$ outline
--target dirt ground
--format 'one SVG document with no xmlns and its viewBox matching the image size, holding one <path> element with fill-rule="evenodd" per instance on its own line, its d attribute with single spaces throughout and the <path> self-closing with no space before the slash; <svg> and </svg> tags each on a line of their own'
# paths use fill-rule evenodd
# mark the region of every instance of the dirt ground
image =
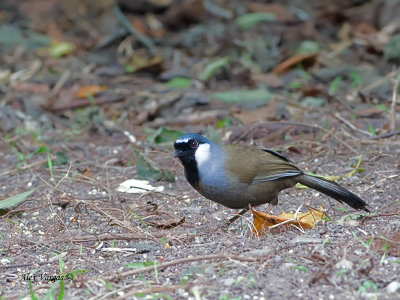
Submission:
<svg viewBox="0 0 400 300">
<path fill-rule="evenodd" d="M 341 67 L 353 66 L 364 81 L 354 88 L 355 75 L 331 76 L 326 82 L 321 77 L 339 70 L 324 59 L 333 49 L 323 46 L 309 70 L 310 78 L 303 82 L 305 71 L 296 64 L 274 79 L 265 76 L 275 65 L 265 66 L 267 71 L 244 70 L 230 44 L 218 32 L 217 25 L 231 26 L 232 22 L 219 19 L 179 20 L 179 29 L 165 25 L 165 39 L 157 45 L 163 52 L 163 70 L 154 71 L 149 61 L 142 72 L 127 72 L 115 58 L 127 41 L 104 30 L 107 26 L 118 29 L 117 20 L 109 18 L 111 1 L 74 1 L 81 15 L 72 15 L 73 9 L 51 0 L 47 6 L 23 1 L 4 1 L 0 19 L 10 26 L 28 28 L 51 37 L 55 36 L 74 41 L 76 49 L 57 59 L 37 49 L 10 47 L 1 39 L 4 27 L 0 27 L 1 71 L 10 70 L 10 77 L 0 77 L 0 200 L 37 188 L 23 201 L 0 209 L 0 299 L 7 299 L 240 299 L 400 299 L 400 171 L 399 102 L 391 101 L 398 74 L 397 64 L 383 60 L 383 50 L 374 52 L 354 38 L 348 51 L 337 55 Z M 338 182 L 367 202 L 371 213 L 357 211 L 313 190 L 293 188 L 280 192 L 279 203 L 270 213 L 294 212 L 301 206 L 322 207 L 327 216 L 313 228 L 303 230 L 295 226 L 279 226 L 258 237 L 252 233 L 252 216 L 250 212 L 229 226 L 224 223 L 237 212 L 207 200 L 190 187 L 184 177 L 182 165 L 173 157 L 173 137 L 179 132 L 198 132 L 225 143 L 251 143 L 281 151 L 305 171 L 323 175 L 338 176 Z M 165 70 L 172 70 L 173 59 L 180 55 L 188 73 L 198 73 L 198 61 L 206 55 L 216 58 L 218 51 L 227 51 L 236 61 L 205 80 L 191 77 L 191 86 L 185 89 L 175 89 L 165 83 Z M 223 102 L 213 93 L 234 89 L 240 86 L 256 88 L 262 82 L 269 87 L 279 79 L 270 102 Z M 333 45 L 333 32 L 342 27 L 329 18 L 329 25 L 322 26 L 316 17 L 310 21 L 315 28 L 309 34 L 324 45 Z M 182 48 L 194 23 L 199 31 L 205 23 L 217 31 L 212 33 L 188 54 Z M 138 194 L 119 191 L 120 184 L 129 179 L 147 179 L 152 186 L 165 189 Z M 302 41 L 302 22 L 291 28 L 278 22 L 267 29 L 289 40 Z M 265 32 L 263 28 L 248 32 L 226 32 L 246 41 Z M 206 13 L 241 12 L 223 1 L 216 1 L 225 11 L 210 7 Z M 280 56 L 271 60 L 277 64 L 290 54 L 290 44 L 279 45 Z M 340 9 L 326 11 L 303 1 L 315 15 L 322 12 L 339 16 Z M 44 29 L 42 13 L 52 29 Z M 160 13 L 166 25 L 172 16 Z M 104 38 L 109 36 L 114 45 L 108 46 Z M 221 47 L 217 51 L 211 47 L 215 42 Z M 294 87 L 293 80 L 304 85 Z M 144 20 L 145 13 L 135 14 Z M 287 1 L 288 8 L 296 1 Z M 33 72 L 37 60 L 40 66 Z"/>
</svg>

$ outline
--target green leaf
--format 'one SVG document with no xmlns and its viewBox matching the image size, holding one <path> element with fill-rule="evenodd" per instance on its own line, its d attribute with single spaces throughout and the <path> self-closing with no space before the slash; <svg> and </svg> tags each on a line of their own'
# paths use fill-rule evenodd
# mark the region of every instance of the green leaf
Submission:
<svg viewBox="0 0 400 300">
<path fill-rule="evenodd" d="M 384 58 L 387 60 L 399 60 L 400 58 L 400 34 L 394 34 L 386 45 L 384 49 Z"/>
<path fill-rule="evenodd" d="M 262 101 L 266 103 L 270 101 L 270 100 L 276 96 L 265 88 L 259 88 L 252 90 L 233 90 L 213 93 L 211 96 L 216 99 L 221 100 L 228 103 L 240 103 L 255 101 Z"/>
<path fill-rule="evenodd" d="M 372 124 L 369 124 L 368 129 L 371 134 L 375 136 L 376 134 L 376 132 Z"/>
<path fill-rule="evenodd" d="M 208 126 L 208 133 L 207 135 L 209 139 L 215 143 L 220 143 L 221 141 L 221 137 L 220 135 L 212 126 Z"/>
<path fill-rule="evenodd" d="M 295 270 L 296 270 L 296 269 L 300 271 L 306 272 L 309 270 L 304 266 L 293 266 L 292 269 Z"/>
<path fill-rule="evenodd" d="M 338 89 L 340 83 L 342 79 L 342 77 L 340 76 L 336 76 L 331 82 L 329 86 L 328 94 L 331 96 L 335 95 Z"/>
<path fill-rule="evenodd" d="M 60 58 L 67 55 L 76 49 L 75 44 L 68 42 L 62 42 L 51 46 L 50 51 L 50 55 L 55 58 Z"/>
<path fill-rule="evenodd" d="M 346 269 L 342 269 L 340 270 L 335 274 L 340 277 L 341 276 L 347 273 L 348 270 Z"/>
<path fill-rule="evenodd" d="M 76 276 L 83 274 L 87 272 L 89 272 L 89 270 L 79 269 L 77 270 L 73 270 L 66 273 L 65 275 L 68 279 L 73 280 L 74 280 Z"/>
<path fill-rule="evenodd" d="M 321 46 L 318 42 L 312 41 L 307 40 L 302 42 L 298 50 L 297 51 L 298 54 L 306 54 L 319 52 L 320 48 L 321 50 Z"/>
<path fill-rule="evenodd" d="M 229 117 L 225 117 L 227 118 L 218 121 L 216 125 L 218 129 L 222 128 L 223 127 L 228 127 L 232 125 L 232 122 L 230 118 Z"/>
<path fill-rule="evenodd" d="M 58 295 L 57 296 L 57 300 L 63 300 L 64 298 L 65 283 L 64 280 L 60 280 L 59 283 L 60 286 Z"/>
<path fill-rule="evenodd" d="M 361 86 L 363 82 L 363 80 L 361 76 L 358 72 L 354 71 L 351 71 L 349 74 L 351 81 L 350 86 L 353 88 L 359 86 Z"/>
<path fill-rule="evenodd" d="M 35 295 L 32 284 L 31 280 L 28 281 L 28 282 L 30 294 L 32 300 L 38 300 L 38 299 Z"/>
<path fill-rule="evenodd" d="M 271 13 L 249 13 L 243 15 L 239 17 L 235 20 L 235 23 L 240 29 L 245 30 L 252 28 L 261 22 L 266 22 L 275 21 L 276 19 L 275 15 Z"/>
<path fill-rule="evenodd" d="M 375 106 L 378 110 L 379 109 L 386 112 L 390 110 L 389 109 L 386 105 L 382 104 L 378 104 Z"/>
<path fill-rule="evenodd" d="M 19 46 L 29 50 L 49 45 L 51 41 L 49 37 L 42 35 L 32 31 L 22 29 L 16 26 L 10 25 L 2 25 L 0 28 L 0 45 L 6 49 L 10 49 L 16 46 Z"/>
<path fill-rule="evenodd" d="M 42 147 L 38 147 L 33 153 L 35 154 L 42 153 L 48 153 L 50 152 L 49 148 L 45 146 L 40 146 Z"/>
<path fill-rule="evenodd" d="M 182 132 L 175 130 L 171 130 L 164 127 L 160 127 L 156 132 L 151 135 L 147 137 L 147 140 L 152 143 L 158 144 L 170 142 L 173 142 L 183 134 Z"/>
<path fill-rule="evenodd" d="M 68 159 L 66 155 L 66 152 L 56 152 L 56 158 L 53 162 L 53 165 L 64 165 L 68 163 Z"/>
<path fill-rule="evenodd" d="M 206 65 L 204 69 L 199 73 L 198 78 L 203 81 L 206 81 L 220 69 L 228 64 L 231 58 L 228 56 L 226 56 L 226 57 L 218 59 Z"/>
<path fill-rule="evenodd" d="M 158 181 L 164 178 L 166 181 L 173 182 L 175 181 L 175 177 L 174 174 L 169 171 L 163 170 L 158 167 L 154 162 L 147 157 L 140 153 L 136 161 L 137 177 L 140 179 L 147 179 L 151 178 L 157 181 Z"/>
<path fill-rule="evenodd" d="M 182 77 L 175 77 L 165 83 L 165 86 L 171 89 L 178 88 L 188 88 L 190 87 L 192 83 L 191 79 L 186 78 Z"/>
<path fill-rule="evenodd" d="M 360 294 L 362 294 L 369 291 L 370 290 L 376 291 L 378 290 L 378 286 L 373 281 L 369 280 L 365 280 L 359 288 L 358 288 L 357 292 Z"/>
<path fill-rule="evenodd" d="M 145 261 L 143 262 L 134 262 L 126 264 L 126 266 L 124 267 L 131 268 L 142 268 L 156 265 L 154 261 Z"/>
<path fill-rule="evenodd" d="M 0 201 L 0 209 L 2 209 L 14 206 L 21 203 L 22 202 L 29 196 L 39 188 L 34 188 L 34 189 L 8 198 Z"/>
<path fill-rule="evenodd" d="M 64 272 L 65 267 L 65 263 L 62 258 L 60 254 L 59 261 L 59 265 L 60 273 L 63 274 Z"/>
</svg>

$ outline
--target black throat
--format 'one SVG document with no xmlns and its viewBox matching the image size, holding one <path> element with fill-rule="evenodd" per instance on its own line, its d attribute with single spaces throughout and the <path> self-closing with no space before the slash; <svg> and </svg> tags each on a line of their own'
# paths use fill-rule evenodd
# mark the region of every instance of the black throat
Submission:
<svg viewBox="0 0 400 300">
<path fill-rule="evenodd" d="M 198 188 L 199 180 L 199 176 L 197 164 L 196 160 L 194 156 L 191 155 L 189 156 L 180 157 L 181 162 L 184 167 L 185 172 L 185 176 L 190 185 L 196 189 Z"/>
</svg>

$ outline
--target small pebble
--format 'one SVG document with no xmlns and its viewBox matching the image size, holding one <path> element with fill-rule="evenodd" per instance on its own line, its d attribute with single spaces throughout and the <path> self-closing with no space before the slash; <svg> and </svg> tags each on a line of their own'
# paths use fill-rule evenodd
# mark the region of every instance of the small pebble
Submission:
<svg viewBox="0 0 400 300">
<path fill-rule="evenodd" d="M 223 283 L 224 285 L 228 287 L 233 285 L 235 283 L 235 279 L 231 278 L 228 278 L 224 280 Z"/>
</svg>

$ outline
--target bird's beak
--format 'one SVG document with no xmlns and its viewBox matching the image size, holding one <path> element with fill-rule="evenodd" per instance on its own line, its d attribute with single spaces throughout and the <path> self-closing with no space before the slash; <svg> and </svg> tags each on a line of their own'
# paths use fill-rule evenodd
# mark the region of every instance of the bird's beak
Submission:
<svg viewBox="0 0 400 300">
<path fill-rule="evenodd" d="M 173 156 L 175 157 L 179 157 L 183 155 L 183 152 L 181 150 L 177 150 L 175 151 Z"/>
</svg>

